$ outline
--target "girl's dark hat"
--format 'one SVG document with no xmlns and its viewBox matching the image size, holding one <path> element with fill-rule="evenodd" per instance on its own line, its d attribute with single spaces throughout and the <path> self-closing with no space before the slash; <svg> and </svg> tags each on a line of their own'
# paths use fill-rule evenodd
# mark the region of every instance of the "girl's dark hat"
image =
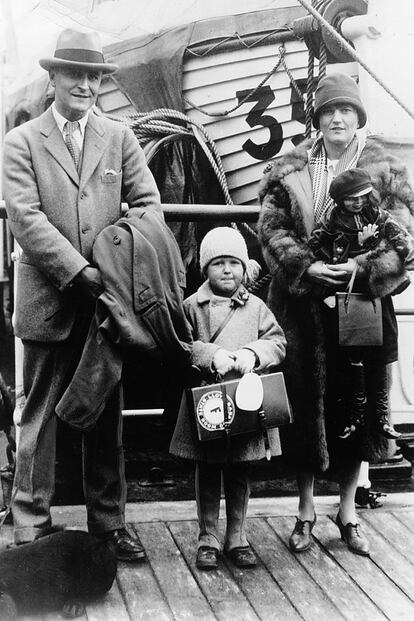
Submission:
<svg viewBox="0 0 414 621">
<path fill-rule="evenodd" d="M 355 108 L 358 114 L 359 126 L 361 128 L 365 126 L 367 119 L 366 111 L 362 103 L 358 85 L 352 77 L 342 73 L 334 73 L 325 76 L 320 80 L 315 93 L 313 124 L 316 129 L 319 129 L 319 116 L 323 107 L 336 104 L 349 104 Z"/>
<path fill-rule="evenodd" d="M 40 66 L 48 71 L 53 68 L 65 68 L 69 67 L 108 74 L 115 72 L 118 68 L 116 64 L 105 63 L 100 38 L 98 32 L 83 32 L 70 29 L 66 29 L 61 32 L 58 38 L 54 55 L 52 58 L 43 58 L 39 60 Z"/>
<path fill-rule="evenodd" d="M 346 198 L 354 196 L 359 196 L 370 193 L 373 188 L 371 178 L 365 169 L 355 168 L 343 172 L 333 179 L 329 189 L 329 194 L 336 203 L 341 203 Z"/>
</svg>

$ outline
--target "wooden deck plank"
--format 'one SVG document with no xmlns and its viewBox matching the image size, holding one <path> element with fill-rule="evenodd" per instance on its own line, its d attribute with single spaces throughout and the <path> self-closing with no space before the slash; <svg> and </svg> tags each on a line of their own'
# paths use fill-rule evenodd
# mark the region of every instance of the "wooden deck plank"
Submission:
<svg viewBox="0 0 414 621">
<path fill-rule="evenodd" d="M 318 527 L 314 532 L 318 541 L 341 566 L 354 581 L 389 619 L 405 621 L 414 617 L 414 610 L 412 602 L 382 570 L 368 557 L 364 557 L 351 553 L 339 538 L 338 529 L 331 519 L 321 516 L 318 520 Z M 376 544 L 370 538 L 373 547 Z"/>
<path fill-rule="evenodd" d="M 362 526 L 371 544 L 371 558 L 361 557 L 351 553 L 340 539 L 338 530 L 329 515 L 335 515 L 337 498 L 317 498 L 318 520 L 314 532 L 316 542 L 309 551 L 301 555 L 291 555 L 287 543 L 293 525 L 297 502 L 296 498 L 251 499 L 247 522 L 249 539 L 259 558 L 258 568 L 242 570 L 236 568 L 225 558 L 221 558 L 218 571 L 203 572 L 196 569 L 195 562 L 198 529 L 194 502 L 136 504 L 127 508 L 127 517 L 134 523 L 132 529 L 139 534 L 148 553 L 148 562 L 140 564 L 119 563 L 117 582 L 105 598 L 88 606 L 86 614 L 79 621 L 189 621 L 195 619 L 206 621 L 271 621 L 278 619 L 285 621 L 312 621 L 344 619 L 371 621 L 387 618 L 393 621 L 407 621 L 414 618 L 414 494 L 391 494 L 382 509 L 358 511 Z M 66 522 L 71 527 L 85 528 L 83 507 L 63 508 L 66 519 L 55 517 L 56 522 Z M 6 525 L 0 531 L 0 551 L 12 540 L 12 526 Z M 50 614 L 42 617 L 26 616 L 20 621 L 63 621 L 62 615 Z"/>
<path fill-rule="evenodd" d="M 395 518 L 407 527 L 411 532 L 412 533 L 414 533 L 414 511 L 409 510 L 411 511 L 393 511 L 392 514 Z"/>
<path fill-rule="evenodd" d="M 221 621 L 255 621 L 259 619 L 248 600 L 233 579 L 226 565 L 221 561 L 218 569 L 213 571 L 201 571 L 196 568 L 195 563 L 197 545 L 198 525 L 195 521 L 172 522 L 169 527 L 178 546 L 193 574 L 201 590 L 207 599 L 216 618 Z"/>
<path fill-rule="evenodd" d="M 13 528 L 12 526 L 8 524 L 4 524 L 0 530 L 0 551 L 6 549 L 8 545 L 14 541 L 13 532 Z"/>
<path fill-rule="evenodd" d="M 196 502 L 192 501 L 167 501 L 127 503 L 126 510 L 126 521 L 134 523 L 156 521 L 181 521 L 191 519 L 196 519 Z M 294 516 L 297 512 L 298 500 L 297 496 L 283 497 L 250 498 L 247 517 L 286 516 Z M 53 523 L 63 523 L 81 528 L 86 528 L 86 511 L 84 505 L 52 507 Z M 388 495 L 384 507 L 375 511 L 403 511 L 408 508 L 414 511 L 414 492 L 407 493 L 393 493 Z M 321 496 L 315 497 L 316 509 L 317 514 L 324 515 L 334 513 L 338 506 L 338 495 L 333 496 Z M 220 510 L 224 510 L 224 501 Z"/>
<path fill-rule="evenodd" d="M 66 617 L 61 614 L 56 612 L 57 613 L 50 613 L 43 615 L 23 615 L 18 617 L 18 621 L 67 621 L 67 617 Z M 87 614 L 76 617 L 76 621 L 88 621 Z M 116 621 L 113 617 L 111 621 Z"/>
<path fill-rule="evenodd" d="M 304 619 L 308 621 L 319 621 L 323 619 L 335 620 L 345 618 L 309 574 L 287 548 L 266 520 L 258 518 L 250 518 L 248 522 L 248 538 L 255 550 L 270 573 L 283 592 Z"/>
<path fill-rule="evenodd" d="M 373 529 L 370 529 L 368 524 L 360 514 L 361 519 L 361 523 L 364 527 L 371 544 L 371 558 L 378 567 L 414 602 L 414 568 L 412 564 L 407 561 L 405 557 L 401 554 L 379 533 Z"/>
<path fill-rule="evenodd" d="M 296 555 L 297 560 L 312 577 L 335 605 L 349 621 L 360 621 L 362 609 L 364 612 L 364 618 L 373 621 L 385 620 L 385 617 L 359 587 L 353 581 L 343 569 L 327 554 L 325 549 L 316 544 L 304 553 Z M 293 518 L 281 517 L 279 518 L 269 518 L 267 521 L 281 538 L 287 547 L 294 522 Z M 318 523 L 315 530 L 318 531 Z"/>
<path fill-rule="evenodd" d="M 137 531 L 145 548 L 150 563 L 159 585 L 176 621 L 189 621 L 195 619 L 202 619 L 206 621 L 213 621 L 215 617 L 206 599 L 189 569 L 166 524 L 159 522 L 137 525 Z"/>
<path fill-rule="evenodd" d="M 234 566 L 231 562 L 226 560 L 226 563 L 234 579 L 253 607 L 260 619 L 266 621 L 275 618 L 275 611 L 277 611 L 277 618 L 286 621 L 298 621 L 302 618 L 280 588 L 258 556 L 258 566 L 253 569 L 251 568 L 243 570 Z"/>
<path fill-rule="evenodd" d="M 405 557 L 407 561 L 413 565 L 412 570 L 414 573 L 414 538 L 412 533 L 408 527 L 402 522 L 394 517 L 393 513 L 378 513 L 366 511 L 360 514 L 367 523 L 377 531 L 401 554 Z"/>
<path fill-rule="evenodd" d="M 151 568 L 151 564 L 147 562 L 139 563 L 122 563 L 118 563 L 117 581 L 119 588 L 124 600 L 126 608 L 132 621 L 147 621 L 151 619 L 162 621 L 173 621 L 173 617 Z M 134 531 L 133 525 L 130 525 L 131 530 Z"/>
<path fill-rule="evenodd" d="M 130 617 L 126 609 L 125 603 L 117 581 L 115 581 L 111 589 L 103 598 L 96 602 L 89 604 L 86 608 L 88 621 L 130 621 Z"/>
</svg>

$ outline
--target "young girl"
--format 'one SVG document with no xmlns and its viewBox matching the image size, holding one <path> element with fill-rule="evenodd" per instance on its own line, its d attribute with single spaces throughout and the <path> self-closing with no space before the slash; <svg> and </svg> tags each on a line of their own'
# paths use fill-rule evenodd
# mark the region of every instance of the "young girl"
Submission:
<svg viewBox="0 0 414 621">
<path fill-rule="evenodd" d="M 195 293 L 183 302 L 193 332 L 192 362 L 201 370 L 208 383 L 215 383 L 218 377 L 226 381 L 252 371 L 260 373 L 284 361 L 286 341 L 284 335 L 274 316 L 262 300 L 248 292 L 245 287 L 247 272 L 251 266 L 245 241 L 239 231 L 226 227 L 219 227 L 210 231 L 204 238 L 200 247 L 200 269 L 206 280 Z M 170 448 L 173 455 L 196 460 L 196 495 L 199 526 L 198 550 L 196 564 L 199 569 L 216 569 L 221 546 L 218 525 L 222 473 L 226 503 L 227 526 L 224 544 L 224 553 L 237 567 L 253 567 L 256 563 L 256 558 L 246 538 L 245 523 L 249 493 L 248 462 L 265 458 L 264 440 L 261 431 L 232 437 L 229 446 L 224 438 L 203 442 L 198 441 L 194 416 L 181 409 Z M 277 428 L 268 433 L 272 455 L 281 453 Z M 231 307 L 236 309 L 228 320 Z"/>
<path fill-rule="evenodd" d="M 312 233 L 309 244 L 315 256 L 329 264 L 342 263 L 353 257 L 361 266 L 369 262 L 369 251 L 379 254 L 391 246 L 405 258 L 405 267 L 412 269 L 414 256 L 413 238 L 391 216 L 388 212 L 378 208 L 372 194 L 373 188 L 369 174 L 365 169 L 355 168 L 341 173 L 333 180 L 329 189 L 330 196 L 335 202 L 334 206 Z M 351 389 L 352 393 L 346 419 L 339 432 L 339 437 L 345 439 L 354 434 L 360 424 L 366 424 L 365 415 L 367 400 L 366 384 L 370 384 L 376 418 L 380 433 L 387 438 L 397 439 L 400 435 L 389 422 L 388 385 L 387 369 L 383 357 L 384 345 L 372 347 L 348 347 L 347 352 L 350 365 Z M 389 284 L 389 291 L 393 294 L 401 292 L 411 283 L 405 271 L 394 275 Z M 383 321 L 385 343 L 391 331 L 397 327 L 392 304 L 388 304 L 391 322 Z M 364 291 L 364 282 L 362 278 L 359 282 L 359 291 Z"/>
</svg>

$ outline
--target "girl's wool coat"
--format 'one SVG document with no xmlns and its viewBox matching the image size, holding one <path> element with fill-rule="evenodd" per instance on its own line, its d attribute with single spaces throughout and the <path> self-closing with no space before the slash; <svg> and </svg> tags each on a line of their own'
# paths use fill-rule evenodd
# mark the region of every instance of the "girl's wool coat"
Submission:
<svg viewBox="0 0 414 621">
<path fill-rule="evenodd" d="M 265 174 L 260 186 L 261 211 L 258 224 L 258 229 L 264 257 L 273 278 L 270 285 L 268 303 L 285 333 L 287 341 L 287 354 L 283 368 L 295 421 L 282 434 L 282 450 L 290 455 L 297 468 L 315 472 L 326 470 L 335 455 L 334 443 L 328 447 L 327 434 L 329 419 L 336 413 L 325 411 L 326 381 L 326 347 L 321 304 L 315 289 L 303 276 L 315 259 L 308 245 L 309 236 L 314 226 L 312 185 L 308 165 L 308 151 L 313 141 L 306 141 L 289 153 L 275 161 Z M 370 173 L 379 207 L 387 210 L 413 234 L 414 230 L 414 196 L 407 170 L 401 162 L 386 152 L 379 138 L 369 137 L 357 165 Z M 356 259 L 364 268 L 371 294 L 382 298 L 388 295 L 404 277 L 404 255 L 399 246 L 383 242 L 377 248 Z M 386 444 L 369 424 L 364 439 L 348 445 L 348 457 L 374 461 L 383 457 Z M 389 361 L 395 358 L 396 352 L 389 352 Z"/>
<path fill-rule="evenodd" d="M 193 330 L 194 339 L 192 361 L 202 372 L 208 383 L 217 383 L 212 367 L 212 362 L 215 352 L 222 347 L 232 352 L 244 347 L 250 349 L 256 354 L 258 363 L 254 370 L 259 373 L 272 372 L 283 360 L 285 355 L 286 339 L 273 314 L 259 298 L 247 292 L 242 284 L 232 297 L 232 302 L 237 308 L 213 344 L 209 341 L 215 331 L 210 320 L 210 305 L 220 305 L 223 300 L 214 296 L 209 285 L 206 281 L 195 293 L 184 301 L 185 311 Z M 261 432 L 239 435 L 232 438 L 229 450 L 226 450 L 226 441 L 221 439 L 204 442 L 198 440 L 195 421 L 193 412 L 181 408 L 172 440 L 170 450 L 175 455 L 189 459 L 214 462 L 262 460 L 265 456 L 264 442 Z M 271 453 L 275 456 L 281 454 L 278 430 L 273 428 L 269 433 Z M 229 308 L 228 304 L 223 304 L 220 324 L 227 314 Z M 238 377 L 229 372 L 222 380 L 226 381 Z"/>
</svg>

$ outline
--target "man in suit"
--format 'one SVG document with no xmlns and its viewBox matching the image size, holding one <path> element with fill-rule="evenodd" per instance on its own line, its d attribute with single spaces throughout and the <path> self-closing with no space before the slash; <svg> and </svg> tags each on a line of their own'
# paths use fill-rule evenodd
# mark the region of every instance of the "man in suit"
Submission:
<svg viewBox="0 0 414 621">
<path fill-rule="evenodd" d="M 11 230 L 24 252 L 19 263 L 15 323 L 15 332 L 24 342 L 23 374 L 26 402 L 22 415 L 15 481 L 16 494 L 13 506 L 15 542 L 20 545 L 51 530 L 50 504 L 54 490 L 56 433 L 55 407 L 73 375 L 85 340 L 95 301 L 102 291 L 101 275 L 92 263 L 92 246 L 98 233 L 121 217 L 121 201 L 128 202 L 129 208 L 146 207 L 161 212 L 159 193 L 142 151 L 132 131 L 121 123 L 107 119 L 92 110 L 97 97 L 102 75 L 114 72 L 117 67 L 104 61 L 98 34 L 64 30 L 58 38 L 54 57 L 39 60 L 55 89 L 55 100 L 51 107 L 39 117 L 12 130 L 6 135 L 4 153 L 4 195 Z M 118 384 L 110 397 L 96 427 L 83 436 L 83 478 L 89 531 L 114 543 L 119 559 L 130 561 L 143 560 L 145 553 L 138 539 L 132 537 L 125 527 L 125 512 L 126 491 L 122 442 L 121 389 Z"/>
</svg>

